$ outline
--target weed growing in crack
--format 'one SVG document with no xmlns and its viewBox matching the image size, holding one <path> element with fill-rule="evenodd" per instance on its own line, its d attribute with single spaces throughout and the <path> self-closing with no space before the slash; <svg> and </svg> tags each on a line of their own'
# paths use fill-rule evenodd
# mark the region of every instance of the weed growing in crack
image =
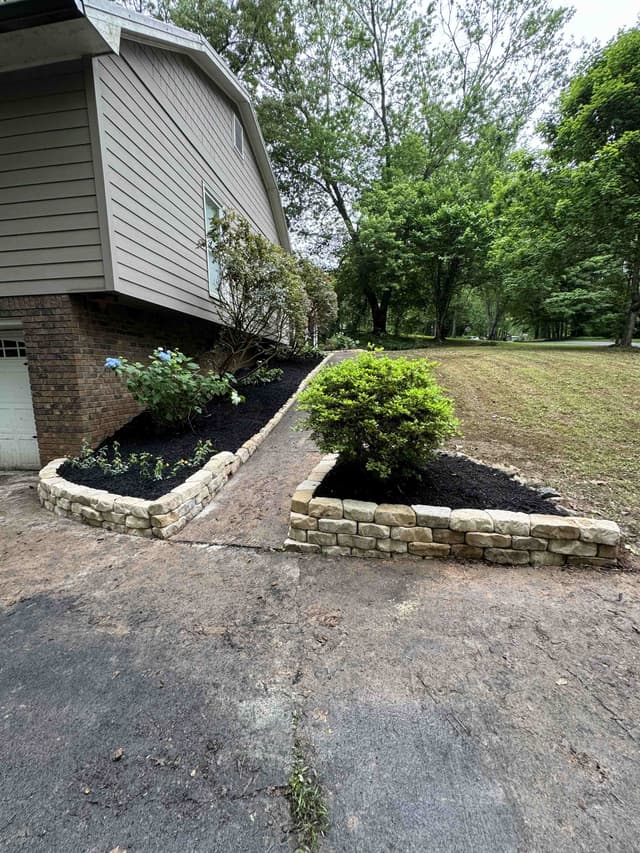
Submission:
<svg viewBox="0 0 640 853">
<path fill-rule="evenodd" d="M 290 805 L 290 811 L 294 829 L 298 837 L 299 846 L 295 853 L 309 853 L 317 849 L 318 840 L 325 832 L 328 826 L 328 813 L 324 798 L 324 793 L 318 781 L 316 772 L 310 765 L 308 758 L 306 758 L 300 741 L 296 738 L 295 742 L 293 765 L 286 789 L 286 795 Z"/>
</svg>

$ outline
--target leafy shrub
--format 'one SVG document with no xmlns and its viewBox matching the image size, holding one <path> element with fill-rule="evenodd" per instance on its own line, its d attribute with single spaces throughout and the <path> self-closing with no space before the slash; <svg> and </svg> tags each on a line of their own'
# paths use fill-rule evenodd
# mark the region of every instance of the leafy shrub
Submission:
<svg viewBox="0 0 640 853">
<path fill-rule="evenodd" d="M 220 270 L 220 286 L 215 297 L 217 310 L 222 327 L 220 339 L 221 348 L 225 354 L 222 364 L 223 368 L 250 363 L 257 354 L 265 360 L 272 357 L 275 343 L 293 344 L 305 336 L 310 305 L 296 261 L 292 255 L 263 236 L 254 232 L 246 219 L 233 212 L 212 220 L 206 243 Z"/>
<path fill-rule="evenodd" d="M 84 440 L 79 456 L 70 458 L 69 463 L 72 467 L 85 470 L 96 468 L 104 474 L 116 476 L 136 469 L 141 478 L 148 479 L 161 480 L 178 476 L 183 471 L 202 467 L 213 454 L 214 448 L 213 444 L 209 439 L 197 441 L 192 455 L 187 459 L 181 459 L 172 465 L 164 460 L 161 455 L 155 456 L 149 452 L 131 453 L 124 459 L 118 442 L 113 442 L 110 456 L 107 448 L 103 447 L 96 451 L 92 450 L 89 444 Z"/>
<path fill-rule="evenodd" d="M 248 374 L 239 380 L 238 384 L 242 386 L 251 386 L 269 384 L 282 378 L 283 372 L 282 368 L 269 368 L 264 364 L 260 364 Z"/>
<path fill-rule="evenodd" d="M 410 473 L 423 464 L 442 442 L 456 433 L 458 424 L 453 414 L 453 403 L 436 383 L 432 370 L 434 364 L 423 360 L 393 359 L 366 352 L 353 359 L 325 368 L 300 395 L 299 408 L 308 414 L 301 428 L 309 428 L 323 452 L 338 452 L 344 461 L 356 463 L 375 475 L 384 478 Z"/>
<path fill-rule="evenodd" d="M 243 401 L 233 387 L 233 378 L 231 374 L 218 375 L 211 371 L 207 374 L 200 373 L 198 364 L 192 361 L 178 349 L 166 351 L 160 346 L 149 356 L 150 364 L 145 366 L 138 362 L 132 363 L 125 358 L 106 358 L 105 367 L 124 379 L 127 388 L 138 404 L 145 408 L 158 425 L 165 428 L 186 427 L 194 416 L 201 413 L 203 406 L 213 398 L 228 396 L 235 405 Z"/>
<path fill-rule="evenodd" d="M 325 341 L 325 347 L 330 350 L 335 350 L 352 349 L 358 347 L 359 341 L 350 337 L 346 333 L 338 332 Z"/>
</svg>

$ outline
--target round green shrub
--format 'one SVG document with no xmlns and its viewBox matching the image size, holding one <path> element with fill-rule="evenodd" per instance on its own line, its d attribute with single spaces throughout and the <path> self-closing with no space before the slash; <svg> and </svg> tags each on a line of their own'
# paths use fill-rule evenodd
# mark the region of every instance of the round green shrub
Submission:
<svg viewBox="0 0 640 853">
<path fill-rule="evenodd" d="M 310 429 L 317 444 L 325 452 L 338 452 L 343 461 L 357 463 L 373 474 L 383 478 L 411 473 L 424 464 L 442 443 L 457 432 L 458 423 L 453 413 L 453 403 L 444 393 L 435 380 L 432 363 L 423 359 L 391 358 L 368 352 L 324 369 L 299 396 L 299 408 L 307 414 L 301 428 Z"/>
</svg>

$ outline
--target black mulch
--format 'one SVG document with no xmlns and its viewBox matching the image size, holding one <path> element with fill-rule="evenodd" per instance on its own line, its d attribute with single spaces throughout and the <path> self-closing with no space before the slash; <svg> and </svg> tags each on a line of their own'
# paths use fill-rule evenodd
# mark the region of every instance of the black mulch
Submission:
<svg viewBox="0 0 640 853">
<path fill-rule="evenodd" d="M 180 459 L 191 457 L 198 440 L 210 439 L 215 447 L 213 452 L 228 451 L 235 452 L 244 442 L 257 433 L 292 395 L 306 375 L 320 362 L 315 359 L 271 363 L 269 367 L 280 367 L 284 372 L 281 380 L 265 385 L 239 388 L 246 401 L 236 407 L 228 401 L 212 401 L 194 424 L 194 429 L 178 434 L 158 435 L 147 413 L 137 416 L 102 444 L 110 450 L 114 441 L 119 441 L 124 458 L 130 453 L 148 452 L 154 455 L 161 455 L 165 461 L 173 464 Z M 158 481 L 141 478 L 135 469 L 116 476 L 104 474 L 98 469 L 75 469 L 67 461 L 59 470 L 60 475 L 69 481 L 118 494 L 149 499 L 154 499 L 166 493 L 182 482 L 197 469 L 183 471 L 179 476 Z"/>
<path fill-rule="evenodd" d="M 325 478 L 315 493 L 319 496 L 360 500 L 381 503 L 418 504 L 456 508 L 494 509 L 560 515 L 567 514 L 533 489 L 519 483 L 502 472 L 461 457 L 442 454 L 426 465 L 419 476 L 397 480 L 380 480 L 357 466 L 339 462 Z"/>
</svg>

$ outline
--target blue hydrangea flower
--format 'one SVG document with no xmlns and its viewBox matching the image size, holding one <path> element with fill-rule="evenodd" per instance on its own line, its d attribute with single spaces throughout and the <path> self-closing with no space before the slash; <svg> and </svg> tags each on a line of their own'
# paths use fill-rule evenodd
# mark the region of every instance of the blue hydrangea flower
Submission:
<svg viewBox="0 0 640 853">
<path fill-rule="evenodd" d="M 158 348 L 158 359 L 164 362 L 170 362 L 172 355 L 171 351 L 164 352 L 162 348 Z"/>
<path fill-rule="evenodd" d="M 107 369 L 115 369 L 122 366 L 122 362 L 119 358 L 109 357 L 105 361 L 104 367 Z"/>
</svg>

